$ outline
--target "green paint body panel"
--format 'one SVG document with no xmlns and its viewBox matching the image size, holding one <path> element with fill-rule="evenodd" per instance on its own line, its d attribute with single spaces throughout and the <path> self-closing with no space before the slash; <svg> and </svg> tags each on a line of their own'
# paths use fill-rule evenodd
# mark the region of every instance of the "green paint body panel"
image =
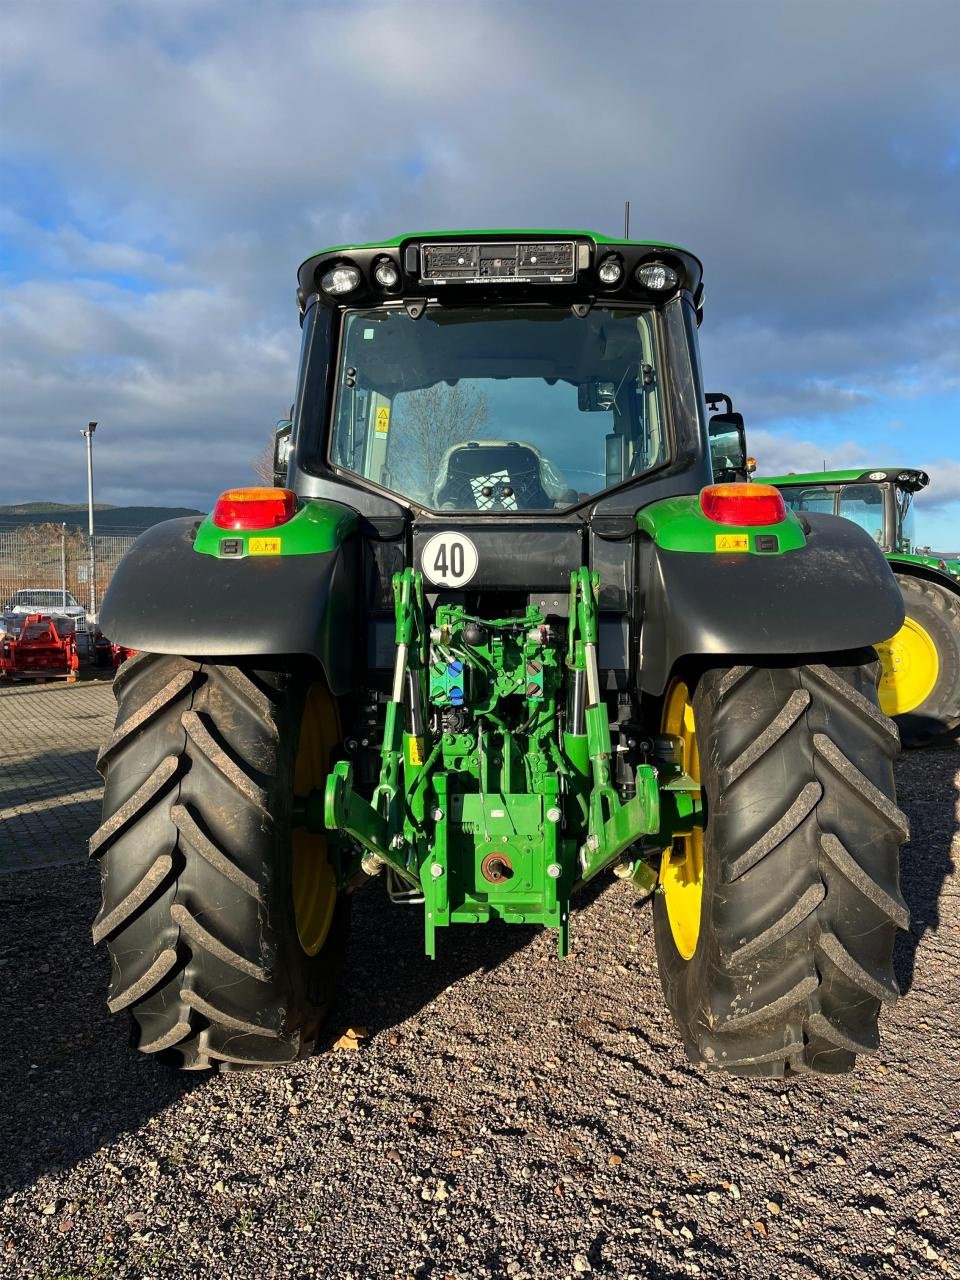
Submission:
<svg viewBox="0 0 960 1280">
<path fill-rule="evenodd" d="M 290 521 L 280 526 L 258 530 L 230 530 L 214 525 L 210 515 L 199 526 L 194 544 L 194 550 L 199 553 L 225 559 L 237 559 L 249 556 L 250 539 L 280 539 L 280 555 L 305 555 L 332 552 L 357 528 L 358 515 L 345 506 L 314 499 L 305 501 Z M 241 545 L 241 552 L 224 555 L 220 546 L 225 540 L 238 541 Z"/>
<path fill-rule="evenodd" d="M 868 470 L 862 468 L 806 473 L 789 474 L 780 476 L 754 476 L 756 482 L 773 485 L 777 487 L 790 486 L 804 486 L 822 484 L 853 483 L 877 483 L 868 480 L 869 471 L 882 471 L 891 474 L 904 468 L 888 468 L 879 466 Z"/>
<path fill-rule="evenodd" d="M 929 554 L 918 554 L 899 552 L 887 553 L 887 558 L 893 568 L 901 565 L 908 571 L 912 568 L 918 566 L 936 571 L 941 575 L 945 575 L 960 582 L 960 558 L 945 557 Z"/>
<path fill-rule="evenodd" d="M 770 525 L 750 526 L 718 524 L 704 515 L 696 495 L 663 499 L 644 508 L 637 515 L 638 528 L 653 539 L 657 546 L 664 550 L 698 553 L 727 554 L 725 550 L 717 545 L 718 536 L 747 537 L 747 554 L 776 555 L 805 546 L 806 541 L 800 521 L 790 511 L 784 520 Z M 775 535 L 779 543 L 776 551 L 760 551 L 757 545 L 757 536 Z M 742 549 L 730 554 L 745 554 Z"/>
</svg>

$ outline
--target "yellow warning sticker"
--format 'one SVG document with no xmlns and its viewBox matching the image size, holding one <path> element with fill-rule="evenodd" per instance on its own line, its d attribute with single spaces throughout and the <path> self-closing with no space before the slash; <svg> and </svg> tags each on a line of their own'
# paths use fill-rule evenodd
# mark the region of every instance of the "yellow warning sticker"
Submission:
<svg viewBox="0 0 960 1280">
<path fill-rule="evenodd" d="M 749 552 L 749 534 L 716 534 L 715 539 L 715 550 L 719 552 Z"/>
<path fill-rule="evenodd" d="M 421 766 L 424 762 L 424 738 L 410 735 L 407 739 L 407 763 L 412 766 Z"/>
<path fill-rule="evenodd" d="M 248 545 L 248 550 L 250 555 L 277 555 L 281 553 L 281 538 L 277 537 L 250 537 Z"/>
<path fill-rule="evenodd" d="M 389 432 L 390 412 L 389 406 L 382 406 L 377 408 L 376 412 L 375 427 L 376 433 L 381 434 L 385 434 Z"/>
</svg>

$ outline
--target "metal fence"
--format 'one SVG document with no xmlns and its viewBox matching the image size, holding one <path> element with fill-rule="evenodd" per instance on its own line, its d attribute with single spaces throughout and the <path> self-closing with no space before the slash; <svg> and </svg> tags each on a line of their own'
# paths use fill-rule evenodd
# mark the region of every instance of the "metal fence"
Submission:
<svg viewBox="0 0 960 1280">
<path fill-rule="evenodd" d="M 56 524 L 22 526 L 6 530 L 0 528 L 0 612 L 15 591 L 27 589 L 55 589 L 71 593 L 89 614 L 91 605 L 90 541 L 87 533 Z M 134 536 L 94 535 L 93 544 L 96 584 L 95 598 L 97 611 L 112 576 L 122 556 L 135 540 Z"/>
</svg>

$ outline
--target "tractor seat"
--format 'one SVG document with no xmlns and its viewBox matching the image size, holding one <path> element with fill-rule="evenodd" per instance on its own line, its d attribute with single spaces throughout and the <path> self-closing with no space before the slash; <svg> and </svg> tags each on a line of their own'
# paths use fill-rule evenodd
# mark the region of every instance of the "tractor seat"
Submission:
<svg viewBox="0 0 960 1280">
<path fill-rule="evenodd" d="M 541 457 L 532 447 L 515 442 L 488 444 L 468 442 L 450 450 L 447 455 L 445 475 L 436 493 L 436 504 L 439 509 L 458 510 L 551 510 L 555 504 L 544 489 L 541 474 Z"/>
</svg>

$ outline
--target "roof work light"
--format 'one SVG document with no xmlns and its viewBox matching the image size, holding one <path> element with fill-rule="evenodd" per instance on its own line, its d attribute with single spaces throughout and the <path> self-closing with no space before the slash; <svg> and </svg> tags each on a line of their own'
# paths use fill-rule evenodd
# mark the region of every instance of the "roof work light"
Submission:
<svg viewBox="0 0 960 1280">
<path fill-rule="evenodd" d="M 341 264 L 332 268 L 323 275 L 320 283 L 324 292 L 335 295 L 340 295 L 351 291 L 359 285 L 361 278 L 361 274 L 358 268 L 351 265 Z"/>
<path fill-rule="evenodd" d="M 636 278 L 641 285 L 655 292 L 662 292 L 676 287 L 679 281 L 678 273 L 672 267 L 660 262 L 649 262 L 641 264 L 636 273 Z"/>
</svg>

